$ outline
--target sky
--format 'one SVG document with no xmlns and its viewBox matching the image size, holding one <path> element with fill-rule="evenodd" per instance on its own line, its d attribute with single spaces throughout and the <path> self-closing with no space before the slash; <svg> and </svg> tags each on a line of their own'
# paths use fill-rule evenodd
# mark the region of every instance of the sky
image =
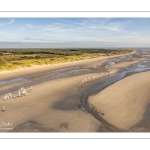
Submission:
<svg viewBox="0 0 150 150">
<path fill-rule="evenodd" d="M 0 48 L 92 48 L 113 47 L 150 47 L 150 18 L 0 18 Z"/>
</svg>

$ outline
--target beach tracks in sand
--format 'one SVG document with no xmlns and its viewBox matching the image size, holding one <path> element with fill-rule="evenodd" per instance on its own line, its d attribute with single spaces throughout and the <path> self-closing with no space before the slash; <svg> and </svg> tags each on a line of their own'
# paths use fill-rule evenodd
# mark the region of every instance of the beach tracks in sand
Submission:
<svg viewBox="0 0 150 150">
<path fill-rule="evenodd" d="M 1 95 L 1 99 L 0 103 L 1 107 L 5 106 L 6 111 L 0 113 L 2 114 L 0 119 L 4 121 L 8 121 L 9 120 L 14 123 L 14 131 L 19 132 L 58 132 L 70 132 L 74 131 L 81 132 L 79 131 L 92 132 L 98 131 L 103 132 L 110 132 L 127 131 L 128 129 L 117 125 L 110 121 L 107 117 L 113 115 L 114 109 L 112 115 L 108 113 L 108 111 L 104 110 L 97 104 L 93 101 L 87 102 L 85 107 L 81 101 L 81 97 L 89 91 L 91 91 L 103 80 L 104 83 L 108 82 L 110 77 L 113 78 L 117 78 L 116 73 L 122 69 L 130 67 L 133 63 L 138 63 L 146 58 L 137 57 L 134 53 L 135 56 L 129 57 L 118 58 L 114 60 L 104 60 L 100 62 L 98 59 L 94 62 L 90 63 L 83 63 L 80 67 L 79 65 L 73 68 L 65 69 L 54 72 L 53 80 L 51 75 L 49 76 L 50 73 L 44 74 L 40 74 L 36 79 L 35 83 L 33 92 L 29 92 L 26 85 L 24 88 L 27 96 L 22 96 L 26 94 L 25 93 L 21 96 L 22 91 L 20 88 L 20 95 L 18 89 L 15 91 L 9 94 L 10 90 L 6 94 L 13 98 L 4 101 L 3 99 L 5 95 Z M 118 110 L 117 114 L 122 114 L 122 109 Z M 107 96 L 115 94 L 107 92 Z M 119 108 L 119 104 L 114 107 Z M 106 109 L 111 109 L 112 106 Z M 92 67 L 97 65 L 99 67 Z M 58 78 L 54 77 L 56 74 Z M 17 97 L 15 100 L 13 97 Z M 130 115 L 132 116 L 133 111 Z"/>
</svg>

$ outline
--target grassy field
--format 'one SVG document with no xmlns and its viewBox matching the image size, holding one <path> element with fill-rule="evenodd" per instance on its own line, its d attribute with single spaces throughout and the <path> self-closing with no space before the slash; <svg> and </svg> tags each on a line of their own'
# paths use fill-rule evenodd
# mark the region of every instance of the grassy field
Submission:
<svg viewBox="0 0 150 150">
<path fill-rule="evenodd" d="M 96 58 L 104 56 L 110 56 L 124 54 L 132 52 L 134 50 L 118 50 L 100 49 L 0 49 L 0 71 L 7 70 L 13 70 L 19 68 L 30 67 L 33 65 L 53 64 L 57 64 L 66 62 L 70 62 L 75 61 L 87 59 Z"/>
</svg>

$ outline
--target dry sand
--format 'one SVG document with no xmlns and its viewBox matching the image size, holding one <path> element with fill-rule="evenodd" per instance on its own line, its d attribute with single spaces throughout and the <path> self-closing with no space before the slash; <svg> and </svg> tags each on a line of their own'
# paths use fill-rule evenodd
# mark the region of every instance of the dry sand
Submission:
<svg viewBox="0 0 150 150">
<path fill-rule="evenodd" d="M 109 59 L 114 58 L 116 58 L 120 56 L 124 56 L 128 55 L 135 54 L 138 52 L 134 51 L 131 53 L 122 55 L 112 56 L 105 56 L 98 58 L 83 60 L 71 62 L 64 63 L 52 65 L 43 65 L 39 66 L 37 64 L 37 66 L 35 65 L 30 68 L 23 68 L 17 69 L 10 71 L 1 71 L 0 74 L 0 80 L 4 80 L 18 77 L 23 76 L 35 74 L 40 73 L 45 71 L 49 71 L 58 69 L 62 68 L 71 67 L 79 65 L 84 68 L 85 66 L 86 68 L 88 64 L 89 68 L 90 66 L 94 66 L 99 60 L 102 63 Z"/>
<path fill-rule="evenodd" d="M 100 124 L 101 123 L 92 116 L 86 112 L 73 110 L 72 111 L 68 111 L 58 110 L 52 108 L 56 101 L 61 101 L 63 97 L 69 93 L 71 91 L 75 90 L 75 88 L 81 85 L 81 80 L 87 76 L 83 75 L 83 76 L 77 77 L 68 78 L 64 79 L 60 79 L 39 84 L 40 85 L 35 85 L 33 90 L 34 91 L 26 93 L 29 95 L 15 99 L 11 99 L 7 101 L 0 101 L 0 109 L 4 105 L 6 109 L 6 112 L 4 112 L 0 111 L 0 120 L 3 122 L 8 122 L 13 123 L 13 128 L 14 128 L 19 125 L 30 121 L 38 122 L 40 124 L 45 128 L 53 131 L 66 132 L 90 132 L 98 130 Z"/>
<path fill-rule="evenodd" d="M 146 108 L 146 105 L 149 103 L 150 99 L 149 100 L 150 94 L 150 71 L 147 72 L 139 73 L 125 78 L 120 81 L 119 81 L 98 93 L 97 95 L 89 97 L 88 102 L 94 105 L 100 112 L 104 113 L 104 116 L 102 116 L 104 119 L 113 125 L 119 128 L 124 130 L 128 130 L 131 127 L 139 122 L 142 118 Z"/>
<path fill-rule="evenodd" d="M 90 114 L 85 111 L 79 110 L 69 110 L 71 111 L 63 110 L 59 110 L 52 108 L 55 103 L 62 100 L 69 92 L 77 89 L 82 83 L 82 79 L 89 77 L 95 76 L 94 80 L 103 76 L 103 75 L 97 73 L 89 74 L 66 78 L 49 81 L 35 85 L 33 91 L 27 93 L 28 95 L 20 98 L 12 99 L 3 102 L 1 95 L 0 108 L 4 105 L 7 111 L 5 112 L 0 111 L 0 122 L 8 122 L 13 123 L 12 127 L 15 128 L 15 131 L 19 131 L 19 125 L 24 125 L 28 122 L 38 124 L 48 131 L 63 132 L 94 132 L 98 130 L 101 123 Z M 132 125 L 138 122 L 141 118 L 145 107 L 147 103 L 147 95 L 144 97 L 143 95 L 143 101 L 138 100 L 136 104 L 131 106 L 129 105 L 137 101 L 134 97 L 135 92 L 137 92 L 137 100 L 140 96 L 140 89 L 148 91 L 147 87 L 144 87 L 149 78 L 147 75 L 147 79 L 145 78 L 138 83 L 142 87 L 135 90 L 134 84 L 128 84 L 124 87 L 121 86 L 127 84 L 124 82 L 119 85 L 122 87 L 119 92 L 109 90 L 110 86 L 107 91 L 107 100 L 99 100 L 99 95 L 89 99 L 91 103 L 93 103 L 99 109 L 103 111 L 105 115 L 104 118 L 117 127 L 124 129 L 128 128 Z M 99 61 L 102 62 L 106 61 L 110 58 L 120 57 L 118 56 L 111 57 L 98 58 L 90 60 L 86 60 L 75 62 L 56 65 L 53 66 L 49 65 L 23 69 L 19 70 L 21 71 L 15 70 L 10 73 L 10 71 L 2 72 L 0 74 L 0 80 L 23 76 L 24 75 L 29 75 L 49 70 L 53 70 L 77 65 L 82 64 L 82 67 L 92 66 L 98 63 Z M 130 116 L 126 117 L 132 110 L 132 107 L 137 109 L 139 105 L 143 105 L 143 109 L 139 108 L 137 112 L 139 116 L 137 117 L 136 111 L 133 111 L 132 118 Z M 129 102 L 124 101 L 122 95 L 124 91 L 129 92 L 128 96 L 130 100 Z M 113 101 L 109 101 L 113 95 L 117 98 Z M 125 117 L 125 124 L 121 119 L 121 113 L 124 119 Z M 102 97 L 106 98 L 105 92 Z M 115 108 L 119 102 L 120 106 Z M 26 132 L 31 130 L 25 129 Z M 134 82 L 137 84 L 138 77 L 137 80 Z M 127 86 L 130 87 L 130 89 L 127 89 Z M 134 79 L 137 78 L 130 76 Z M 113 87 L 112 90 L 116 90 Z M 6 130 L 0 130 L 3 131 L 8 131 Z M 112 104 L 114 106 L 112 109 Z M 127 124 L 126 122 L 131 122 Z M 118 84 L 119 82 L 115 84 L 114 85 Z M 125 108 L 125 110 L 121 109 Z M 128 119 L 130 121 L 126 121 Z"/>
</svg>

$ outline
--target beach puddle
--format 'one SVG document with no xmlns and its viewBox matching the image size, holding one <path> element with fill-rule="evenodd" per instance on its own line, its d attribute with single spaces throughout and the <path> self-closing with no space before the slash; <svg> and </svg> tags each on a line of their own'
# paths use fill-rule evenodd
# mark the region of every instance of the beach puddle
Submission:
<svg viewBox="0 0 150 150">
<path fill-rule="evenodd" d="M 0 81 L 0 85 L 14 84 L 15 83 L 24 82 L 28 80 L 24 78 L 15 78 L 13 79 L 4 81 Z"/>
</svg>

